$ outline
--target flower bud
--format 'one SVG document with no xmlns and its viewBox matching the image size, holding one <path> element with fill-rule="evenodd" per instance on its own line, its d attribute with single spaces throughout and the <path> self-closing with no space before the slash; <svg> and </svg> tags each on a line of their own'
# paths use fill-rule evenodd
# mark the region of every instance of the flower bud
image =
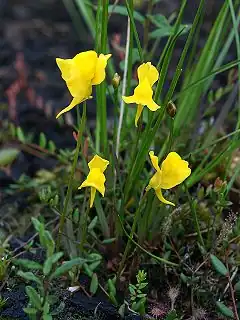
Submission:
<svg viewBox="0 0 240 320">
<path fill-rule="evenodd" d="M 173 118 L 175 117 L 177 109 L 175 104 L 171 101 L 169 101 L 167 105 L 167 109 L 166 109 L 169 116 Z"/>
<path fill-rule="evenodd" d="M 44 203 L 48 203 L 52 196 L 52 191 L 50 186 L 46 186 L 48 187 L 43 187 L 39 192 L 39 197 L 40 201 Z"/>
<path fill-rule="evenodd" d="M 119 86 L 121 78 L 118 73 L 115 73 L 113 79 L 112 80 L 112 84 L 115 90 L 116 89 L 119 87 Z"/>
</svg>

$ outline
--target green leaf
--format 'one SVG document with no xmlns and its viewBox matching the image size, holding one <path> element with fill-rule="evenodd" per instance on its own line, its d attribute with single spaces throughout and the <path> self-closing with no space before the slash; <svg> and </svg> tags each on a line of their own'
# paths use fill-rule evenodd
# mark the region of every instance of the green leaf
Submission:
<svg viewBox="0 0 240 320">
<path fill-rule="evenodd" d="M 166 316 L 165 320 L 177 320 L 178 319 L 177 314 L 175 310 L 174 310 L 170 311 L 170 313 Z"/>
<path fill-rule="evenodd" d="M 41 286 L 42 284 L 41 280 L 31 272 L 24 272 L 20 270 L 17 273 L 17 275 L 21 277 L 26 280 L 30 281 L 34 281 L 35 282 Z"/>
<path fill-rule="evenodd" d="M 101 264 L 101 260 L 94 262 L 89 265 L 89 269 L 92 271 L 93 271 Z"/>
<path fill-rule="evenodd" d="M 33 217 L 32 216 L 31 220 L 36 231 L 39 232 L 40 232 L 40 228 L 41 222 L 37 219 Z"/>
<path fill-rule="evenodd" d="M 34 270 L 41 270 L 43 266 L 38 263 L 34 261 L 26 259 L 18 259 L 13 262 L 16 265 L 18 265 L 24 268 Z"/>
<path fill-rule="evenodd" d="M 109 10 L 109 13 L 112 13 L 110 12 L 117 14 L 123 15 L 124 16 L 128 16 L 128 12 L 126 8 L 126 7 L 118 5 L 110 5 L 108 6 Z M 141 22 L 139 23 L 144 23 L 145 19 L 144 16 L 139 13 L 140 12 L 134 11 L 133 16 L 135 20 Z M 114 12 L 113 10 L 114 8 Z"/>
<path fill-rule="evenodd" d="M 112 279 L 108 279 L 108 286 L 110 293 L 112 293 L 113 296 L 117 295 L 116 294 L 116 288 L 113 280 Z"/>
<path fill-rule="evenodd" d="M 163 37 L 172 35 L 173 31 L 173 28 L 169 23 L 165 16 L 164 16 L 160 14 L 156 14 L 158 15 L 150 16 L 149 16 L 151 21 L 157 28 L 157 29 L 150 33 L 150 38 L 154 39 L 155 38 Z"/>
<path fill-rule="evenodd" d="M 106 217 L 105 213 L 102 207 L 101 200 L 100 202 L 100 198 L 97 193 L 95 199 L 95 207 L 97 212 L 99 223 L 101 226 L 102 231 L 105 238 L 109 238 L 110 234 L 109 228 L 108 221 Z"/>
<path fill-rule="evenodd" d="M 46 248 L 47 252 L 47 255 L 48 257 L 53 255 L 55 250 L 55 242 L 50 232 L 46 230 L 45 229 L 42 235 L 42 241 L 43 241 L 42 245 Z"/>
<path fill-rule="evenodd" d="M 173 35 L 174 31 L 174 27 L 170 25 L 170 24 L 166 17 L 160 14 L 155 14 L 157 15 L 148 15 L 148 16 L 151 21 L 157 28 L 157 29 L 150 33 L 150 38 L 157 38 L 164 37 L 168 36 Z M 179 26 L 179 30 L 182 29 L 184 29 L 182 33 L 181 32 L 182 35 L 187 32 L 188 32 L 191 26 L 189 25 L 184 25 L 180 24 Z"/>
<path fill-rule="evenodd" d="M 116 306 L 118 306 L 118 304 L 114 294 L 111 292 L 109 293 L 109 297 L 112 303 Z"/>
<path fill-rule="evenodd" d="M 23 311 L 27 314 L 33 315 L 37 313 L 38 310 L 34 308 L 26 307 L 28 308 L 23 308 Z"/>
<path fill-rule="evenodd" d="M 30 286 L 26 286 L 25 290 L 26 290 L 27 295 L 29 296 L 30 302 L 33 305 L 39 310 L 43 309 L 42 308 L 41 299 L 39 295 L 36 290 L 32 287 Z"/>
<path fill-rule="evenodd" d="M 96 260 L 101 260 L 102 258 L 102 256 L 100 254 L 96 253 L 92 253 L 88 255 L 88 261 L 93 262 L 98 261 Z"/>
<path fill-rule="evenodd" d="M 218 309 L 221 314 L 232 319 L 234 319 L 234 315 L 232 310 L 226 306 L 226 305 L 219 301 L 218 302 L 217 300 L 216 305 Z"/>
<path fill-rule="evenodd" d="M 99 285 L 98 278 L 96 273 L 93 273 L 92 280 L 91 278 L 90 291 L 93 295 L 94 294 L 97 292 L 98 286 Z"/>
<path fill-rule="evenodd" d="M 0 150 L 0 166 L 6 166 L 11 164 L 17 157 L 20 152 L 18 149 L 14 148 L 2 148 L 4 149 Z"/>
<path fill-rule="evenodd" d="M 16 132 L 17 137 L 23 144 L 25 141 L 25 136 L 21 128 L 19 127 L 17 127 Z"/>
<path fill-rule="evenodd" d="M 50 310 L 50 305 L 48 301 L 46 301 L 44 304 L 43 309 L 43 313 L 46 315 L 48 315 Z M 50 297 L 48 294 L 48 299 L 46 300 L 49 300 L 49 296 Z M 53 304 L 55 303 L 54 301 Z"/>
<path fill-rule="evenodd" d="M 161 28 L 172 28 L 169 22 L 165 16 L 160 14 L 155 14 L 157 15 L 147 15 L 147 16 L 156 27 Z"/>
<path fill-rule="evenodd" d="M 189 280 L 189 279 L 185 274 L 181 273 L 180 276 L 181 280 L 185 283 L 187 284 Z"/>
<path fill-rule="evenodd" d="M 219 88 L 218 88 L 215 94 L 216 101 L 217 100 L 221 99 L 221 98 L 224 92 L 222 87 L 221 87 Z"/>
<path fill-rule="evenodd" d="M 138 288 L 142 290 L 144 288 L 149 284 L 147 283 L 140 283 L 138 287 Z"/>
<path fill-rule="evenodd" d="M 55 144 L 51 139 L 48 143 L 48 150 L 53 153 L 54 153 L 56 149 L 56 145 Z"/>
<path fill-rule="evenodd" d="M 139 311 L 143 308 L 141 307 L 144 307 L 146 300 L 146 298 L 143 298 L 138 301 L 136 302 L 133 302 L 132 307 L 133 310 L 139 312 L 141 312 Z"/>
<path fill-rule="evenodd" d="M 43 271 L 44 275 L 48 275 L 51 271 L 52 270 L 52 266 L 63 256 L 63 252 L 59 252 L 54 254 L 53 255 L 46 259 L 46 260 L 43 267 Z"/>
<path fill-rule="evenodd" d="M 111 238 L 107 239 L 104 239 L 102 242 L 102 244 L 108 244 L 112 243 L 116 241 L 116 238 Z"/>
<path fill-rule="evenodd" d="M 41 131 L 39 138 L 39 146 L 42 148 L 46 148 L 47 142 L 46 135 L 42 132 Z"/>
<path fill-rule="evenodd" d="M 129 286 L 129 290 L 131 295 L 136 295 L 135 289 L 131 286 Z"/>
<path fill-rule="evenodd" d="M 93 272 L 89 267 L 87 263 L 84 263 L 83 266 L 83 268 L 86 274 L 91 278 L 93 274 Z"/>
<path fill-rule="evenodd" d="M 240 291 L 240 281 L 238 281 L 235 285 L 235 289 L 238 294 Z"/>
<path fill-rule="evenodd" d="M 228 272 L 227 268 L 225 266 L 216 256 L 211 254 L 210 257 L 212 264 L 216 271 L 220 274 L 224 276 L 227 276 Z"/>
<path fill-rule="evenodd" d="M 61 265 L 61 266 L 57 268 L 53 274 L 52 274 L 50 278 L 51 280 L 60 276 L 66 273 L 71 270 L 74 266 L 82 266 L 85 261 L 86 263 L 86 260 L 81 258 L 76 258 L 69 261 L 65 262 Z"/>
</svg>

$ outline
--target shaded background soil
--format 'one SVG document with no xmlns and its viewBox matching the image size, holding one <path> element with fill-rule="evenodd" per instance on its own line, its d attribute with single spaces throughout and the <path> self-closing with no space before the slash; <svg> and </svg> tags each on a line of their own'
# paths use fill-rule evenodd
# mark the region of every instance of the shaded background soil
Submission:
<svg viewBox="0 0 240 320">
<path fill-rule="evenodd" d="M 78 31 L 75 29 L 67 12 L 61 0 L 43 0 L 37 1 L 21 0 L 0 0 L 0 9 L 1 24 L 0 33 L 0 104 L 4 110 L 3 105 L 9 104 L 8 114 L 14 120 L 31 130 L 30 123 L 24 124 L 26 114 L 29 122 L 31 108 L 36 108 L 43 111 L 49 117 L 54 116 L 56 112 L 68 103 L 70 98 L 64 83 L 61 79 L 55 61 L 56 56 L 71 57 L 79 52 L 93 48 L 93 42 L 83 21 L 79 21 Z M 204 41 L 214 21 L 223 0 L 208 0 L 202 33 L 199 43 L 199 49 L 204 45 Z M 126 18 L 122 16 L 113 14 L 109 22 L 109 39 L 111 43 L 117 33 L 120 37 L 122 46 L 125 42 L 126 24 Z M 160 13 L 168 16 L 179 7 L 180 0 L 163 0 L 155 8 L 153 13 Z M 184 23 L 191 23 L 194 17 L 199 0 L 189 1 L 185 12 Z M 172 65 L 172 72 L 186 40 L 183 38 L 178 41 Z M 92 119 L 95 113 L 93 104 L 90 103 L 88 119 Z M 35 130 L 46 129 L 46 127 L 41 128 L 35 117 L 31 114 L 32 122 L 39 127 Z M 142 14 L 146 13 L 147 0 L 143 4 L 140 10 Z M 117 65 L 119 58 L 113 49 L 113 55 Z M 161 52 L 161 46 L 157 51 L 158 56 Z M 140 37 L 143 29 L 139 27 Z M 0 115 L 0 119 L 7 114 Z M 168 77 L 171 78 L 171 69 Z M 19 79 L 20 83 L 15 81 Z M 108 110 L 111 111 L 111 105 Z"/>
</svg>

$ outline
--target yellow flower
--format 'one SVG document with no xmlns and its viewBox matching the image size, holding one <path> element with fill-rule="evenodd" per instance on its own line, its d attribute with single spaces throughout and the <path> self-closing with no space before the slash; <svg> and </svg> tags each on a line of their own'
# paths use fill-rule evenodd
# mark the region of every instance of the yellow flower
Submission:
<svg viewBox="0 0 240 320">
<path fill-rule="evenodd" d="M 97 190 L 104 196 L 105 192 L 105 188 L 104 184 L 106 179 L 104 175 L 104 171 L 105 171 L 109 163 L 110 162 L 106 160 L 97 155 L 95 155 L 91 161 L 88 164 L 90 171 L 86 179 L 81 185 L 78 189 L 84 188 L 85 187 L 89 187 L 91 188 L 90 207 L 90 209 L 93 205 L 93 203 L 95 198 L 96 190 Z"/>
<path fill-rule="evenodd" d="M 160 108 L 153 100 L 152 95 L 153 97 L 153 92 L 152 87 L 154 83 L 158 80 L 159 76 L 159 74 L 157 70 L 151 63 L 150 61 L 139 66 L 137 71 L 138 75 L 139 82 L 138 86 L 134 89 L 134 93 L 133 95 L 128 97 L 124 96 L 122 97 L 125 103 L 129 104 L 131 103 L 135 103 L 138 105 L 135 120 L 135 125 L 137 128 L 137 123 L 139 118 L 140 118 L 144 106 L 147 106 L 151 111 L 155 111 Z"/>
<path fill-rule="evenodd" d="M 111 57 L 111 54 L 105 55 L 101 53 L 98 57 L 96 51 L 86 51 L 78 54 L 72 59 L 64 59 L 56 58 L 56 62 L 62 74 L 62 78 L 64 79 L 73 99 L 69 106 L 63 109 L 56 117 L 57 118 L 64 113 L 72 109 L 73 107 L 87 99 L 91 96 L 92 92 L 92 86 L 100 84 L 104 80 L 106 75 L 105 70 L 107 64 L 107 60 Z"/>
<path fill-rule="evenodd" d="M 154 151 L 150 151 L 149 154 L 152 164 L 156 171 L 156 172 L 151 179 L 148 186 L 147 185 L 146 192 L 152 188 L 154 189 L 157 196 L 160 201 L 166 204 L 173 205 L 174 207 L 174 204 L 163 197 L 161 189 L 170 189 L 181 183 L 191 174 L 191 170 L 188 166 L 188 162 L 181 159 L 181 157 L 175 152 L 170 152 L 164 161 L 162 162 L 161 169 L 158 164 L 158 157 L 154 155 Z"/>
</svg>

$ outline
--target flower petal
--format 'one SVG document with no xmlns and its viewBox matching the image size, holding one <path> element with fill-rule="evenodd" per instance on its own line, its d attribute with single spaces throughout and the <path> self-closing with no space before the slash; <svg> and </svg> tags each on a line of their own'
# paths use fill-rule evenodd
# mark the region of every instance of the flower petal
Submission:
<svg viewBox="0 0 240 320">
<path fill-rule="evenodd" d="M 160 188 L 161 186 L 161 173 L 162 175 L 161 171 L 157 171 L 152 177 L 149 182 L 149 186 L 155 190 Z M 150 189 L 147 186 L 148 190 Z"/>
<path fill-rule="evenodd" d="M 82 102 L 84 100 L 81 100 L 81 98 L 74 97 L 69 106 L 68 106 L 59 112 L 56 116 L 56 118 L 59 118 L 62 114 L 67 112 L 71 110 L 73 108 L 78 104 Z"/>
<path fill-rule="evenodd" d="M 139 85 L 135 88 L 134 93 L 135 99 L 137 104 L 140 104 L 145 105 L 152 99 L 153 91 L 147 79 L 145 77 L 145 80 L 139 83 Z"/>
<path fill-rule="evenodd" d="M 71 80 L 66 81 L 66 84 L 70 92 L 73 97 L 81 97 L 81 100 L 83 101 L 87 99 L 88 99 L 92 92 L 92 87 L 90 81 L 89 82 L 85 81 L 84 80 L 83 78 L 73 79 L 71 77 Z"/>
<path fill-rule="evenodd" d="M 123 101 L 127 104 L 137 103 L 136 102 L 136 100 L 134 95 L 127 97 L 126 96 L 122 96 Z"/>
<path fill-rule="evenodd" d="M 144 63 L 138 67 L 137 73 L 138 73 L 139 82 L 145 81 L 143 80 L 146 78 L 147 78 L 150 85 L 152 87 L 154 83 L 158 80 L 159 76 L 159 72 L 158 71 L 151 63 L 152 62 L 146 62 L 148 63 Z"/>
<path fill-rule="evenodd" d="M 72 74 L 72 68 L 73 64 L 72 59 L 66 59 L 56 58 L 56 62 L 62 74 L 61 73 L 62 78 L 66 81 L 71 78 Z"/>
<path fill-rule="evenodd" d="M 74 71 L 73 69 L 74 78 L 81 78 L 83 82 L 84 81 L 91 82 L 94 77 L 97 63 L 97 54 L 95 51 L 92 50 L 88 51 L 82 52 L 78 54 L 72 59 L 74 64 Z"/>
<path fill-rule="evenodd" d="M 149 154 L 152 164 L 156 171 L 160 171 L 160 168 L 158 164 L 158 157 L 154 155 L 154 151 L 150 151 Z"/>
<path fill-rule="evenodd" d="M 168 189 L 172 188 L 181 183 L 191 174 L 191 170 L 188 166 L 188 162 L 181 159 L 181 157 L 175 152 L 170 152 L 166 158 L 163 162 L 161 168 L 162 173 L 162 177 L 161 188 L 164 189 Z"/>
<path fill-rule="evenodd" d="M 161 106 L 157 105 L 158 104 L 154 102 L 152 98 L 150 101 L 149 99 L 149 101 L 146 105 L 151 111 L 155 111 L 159 109 L 160 107 Z"/>
<path fill-rule="evenodd" d="M 90 193 L 91 191 L 90 198 L 90 208 L 92 208 L 94 201 L 96 193 L 96 188 L 92 187 L 91 186 L 91 190 Z"/>
<path fill-rule="evenodd" d="M 155 191 L 155 192 L 159 200 L 164 203 L 170 205 L 175 206 L 175 204 L 165 199 L 162 194 L 161 188 L 160 188 L 156 190 Z"/>
<path fill-rule="evenodd" d="M 161 107 L 159 106 L 154 102 L 152 98 L 153 94 L 153 91 L 151 87 L 146 77 L 144 81 L 139 83 L 139 85 L 135 88 L 134 92 L 134 96 L 133 94 L 136 103 L 139 104 L 145 105 L 152 111 L 156 111 L 156 110 Z"/>
<path fill-rule="evenodd" d="M 152 97 L 153 93 L 153 92 L 147 79 L 140 83 L 139 84 L 134 90 L 134 94 L 132 96 L 126 97 L 124 96 L 122 97 L 124 102 L 128 104 L 130 103 L 134 103 L 143 105 L 143 106 L 147 104 Z"/>
<path fill-rule="evenodd" d="M 100 54 L 97 60 L 95 72 L 94 78 L 92 80 L 92 85 L 97 85 L 99 84 L 105 79 L 106 75 L 105 69 L 106 69 L 108 59 L 111 57 L 111 54 L 106 55 L 102 54 Z"/>
<path fill-rule="evenodd" d="M 137 124 L 140 117 L 142 113 L 143 109 L 143 105 L 139 104 L 138 105 L 137 110 L 135 118 L 135 125 L 137 128 Z"/>
<path fill-rule="evenodd" d="M 103 173 L 106 169 L 109 164 L 109 161 L 104 159 L 97 155 L 95 155 L 92 160 L 88 163 L 88 165 L 90 169 L 91 170 L 95 168 L 101 169 L 99 170 Z"/>
<path fill-rule="evenodd" d="M 104 184 L 106 179 L 103 173 L 97 168 L 93 168 L 95 169 L 91 169 L 86 179 L 81 185 L 78 189 L 80 189 L 86 187 L 92 187 L 96 188 L 104 197 L 105 192 L 105 188 Z"/>
</svg>

